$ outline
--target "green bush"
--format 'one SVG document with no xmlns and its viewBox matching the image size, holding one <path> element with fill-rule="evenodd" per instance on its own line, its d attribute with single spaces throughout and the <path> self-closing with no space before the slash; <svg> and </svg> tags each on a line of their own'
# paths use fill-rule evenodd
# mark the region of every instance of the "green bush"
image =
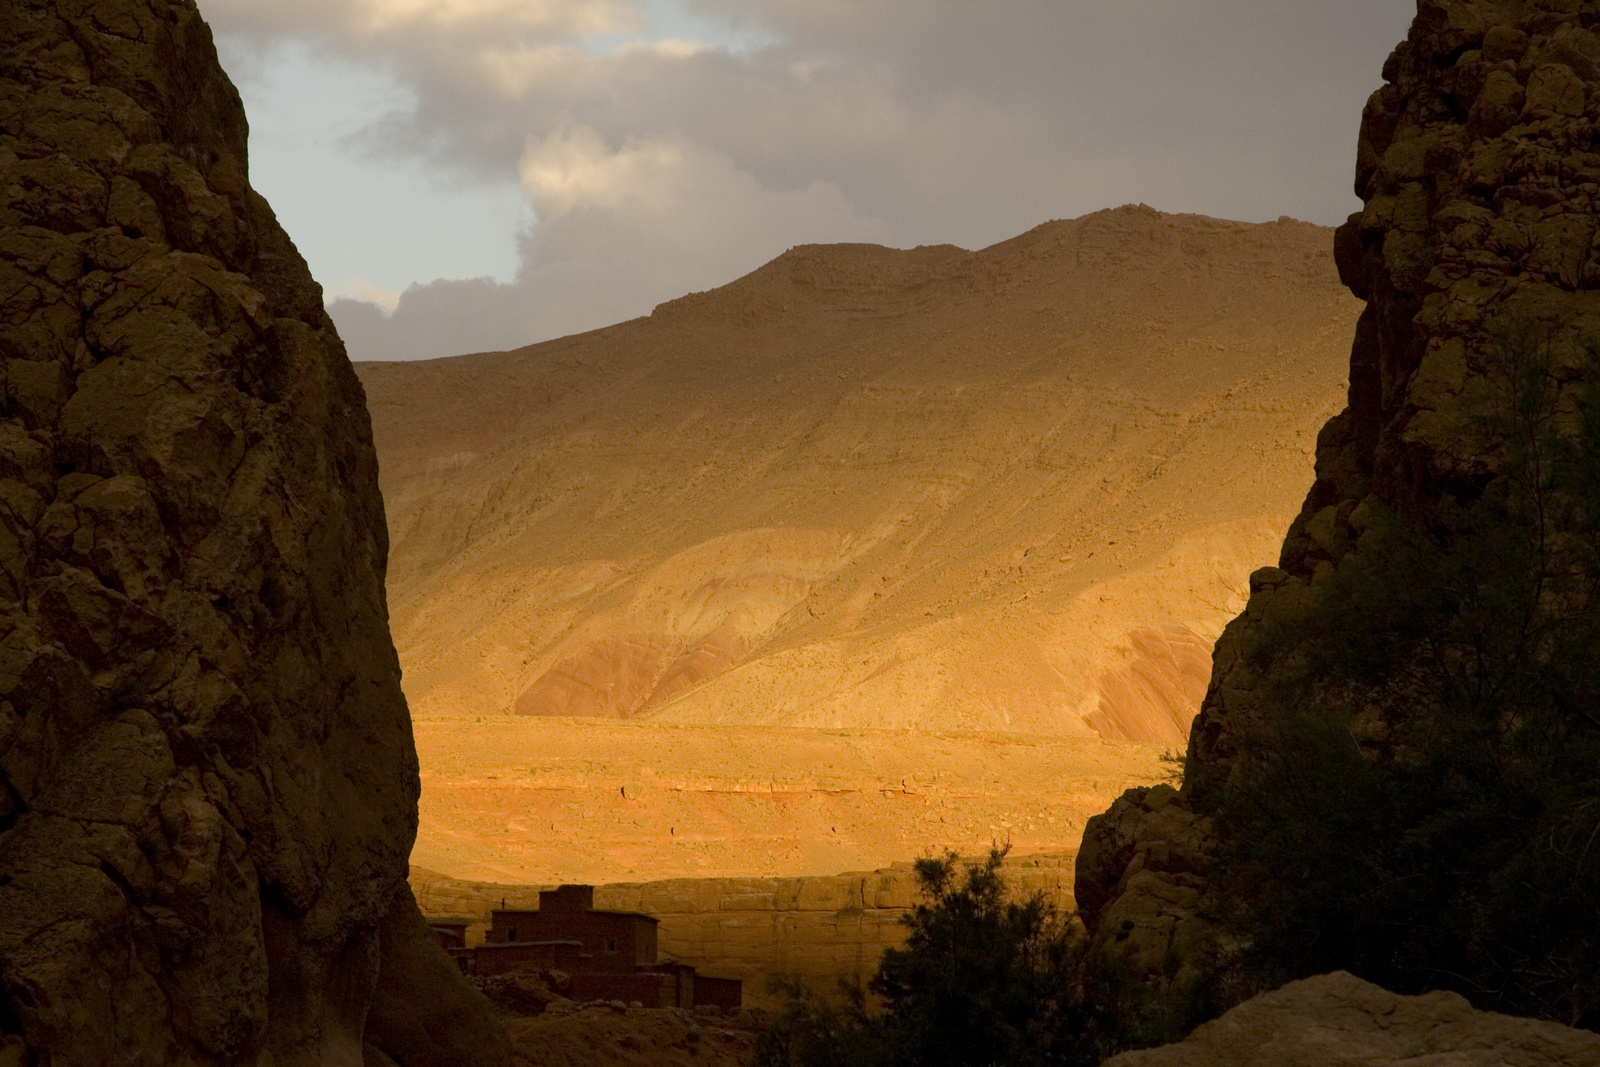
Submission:
<svg viewBox="0 0 1600 1067">
<path fill-rule="evenodd" d="M 1249 654 L 1270 695 L 1271 721 L 1239 738 L 1239 763 L 1216 811 L 1223 843 L 1212 889 L 1244 943 L 1259 986 L 1340 967 L 1399 991 L 1453 988 L 1483 1007 L 1600 1029 L 1600 393 L 1594 346 L 1566 349 L 1524 331 L 1504 334 L 1489 371 L 1497 389 L 1474 424 L 1490 475 L 1421 515 L 1373 510 L 1356 547 L 1315 583 L 1310 601 L 1260 634 Z"/>
<path fill-rule="evenodd" d="M 757 1067 L 1093 1067 L 1115 1052 L 1174 1039 L 1193 1021 L 1188 1010 L 1175 1011 L 1169 999 L 1126 979 L 1119 969 L 1091 952 L 1083 930 L 1041 893 L 1016 901 L 1008 894 L 1001 869 L 1005 850 L 993 850 L 984 863 L 961 865 L 955 855 L 917 861 L 915 872 L 924 901 L 901 920 L 909 932 L 904 948 L 887 950 L 869 986 L 842 984 L 837 1000 L 820 997 L 795 980 L 779 983 L 788 1005 L 758 1045 Z"/>
</svg>

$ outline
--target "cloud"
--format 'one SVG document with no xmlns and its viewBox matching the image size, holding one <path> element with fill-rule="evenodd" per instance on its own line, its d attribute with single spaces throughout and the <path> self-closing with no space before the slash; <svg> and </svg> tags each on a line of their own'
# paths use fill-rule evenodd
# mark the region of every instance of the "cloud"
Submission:
<svg viewBox="0 0 1600 1067">
<path fill-rule="evenodd" d="M 203 10 L 209 21 L 232 34 L 301 36 L 312 33 L 324 34 L 341 46 L 357 48 L 381 47 L 399 37 L 427 35 L 446 49 L 460 45 L 461 39 L 504 38 L 508 36 L 558 37 L 616 34 L 638 30 L 644 24 L 639 6 L 626 0 L 269 0 L 207 0 Z"/>
<path fill-rule="evenodd" d="M 409 89 L 415 105 L 375 118 L 356 146 L 371 159 L 415 163 L 484 181 L 520 180 L 537 220 L 521 240 L 522 271 L 497 297 L 467 281 L 479 316 L 496 315 L 498 343 L 526 341 L 644 311 L 662 299 L 729 280 L 795 243 L 836 240 L 986 245 L 1045 221 L 1132 201 L 1235 218 L 1268 219 L 1287 214 L 1329 224 L 1353 208 L 1349 185 L 1360 109 L 1409 14 L 1400 0 L 1009 0 L 1003 7 L 966 0 L 201 0 L 225 38 L 248 43 L 292 37 L 313 42 L 335 61 L 382 66 Z M 467 288 L 407 288 L 387 323 L 401 352 L 401 324 L 443 313 L 443 293 L 466 299 Z"/>
<path fill-rule="evenodd" d="M 635 138 L 613 148 L 592 128 L 567 124 L 544 138 L 528 138 L 519 169 L 524 187 L 541 221 L 522 236 L 522 266 L 514 283 L 499 285 L 490 280 L 440 281 L 406 289 L 390 315 L 376 315 L 356 301 L 337 301 L 330 308 L 353 356 L 360 358 L 411 359 L 509 347 L 599 327 L 648 313 L 657 303 L 719 285 L 756 268 L 793 245 L 819 240 L 887 242 L 892 237 L 886 222 L 857 214 L 837 186 L 818 180 L 796 189 L 769 189 L 727 157 L 674 134 Z"/>
<path fill-rule="evenodd" d="M 392 314 L 397 308 L 402 295 L 401 291 L 389 290 L 358 276 L 353 276 L 344 279 L 328 291 L 328 298 L 364 302 L 374 305 L 386 314 Z"/>
</svg>

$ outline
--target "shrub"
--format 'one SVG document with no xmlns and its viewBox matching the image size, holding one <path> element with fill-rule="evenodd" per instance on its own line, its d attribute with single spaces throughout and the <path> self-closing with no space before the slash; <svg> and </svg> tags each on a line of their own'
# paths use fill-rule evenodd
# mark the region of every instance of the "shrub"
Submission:
<svg viewBox="0 0 1600 1067">
<path fill-rule="evenodd" d="M 1165 997 L 1128 980 L 1116 966 L 1091 953 L 1083 930 L 1041 893 L 1016 901 L 1008 894 L 1001 868 L 1006 851 L 994 849 L 983 863 L 962 866 L 955 855 L 918 861 L 914 869 L 924 901 L 902 920 L 909 933 L 903 948 L 887 950 L 869 986 L 843 984 L 836 1002 L 819 997 L 795 980 L 780 983 L 788 1004 L 758 1046 L 758 1067 L 1093 1067 L 1115 1052 L 1177 1038 L 1193 1020 Z"/>
</svg>

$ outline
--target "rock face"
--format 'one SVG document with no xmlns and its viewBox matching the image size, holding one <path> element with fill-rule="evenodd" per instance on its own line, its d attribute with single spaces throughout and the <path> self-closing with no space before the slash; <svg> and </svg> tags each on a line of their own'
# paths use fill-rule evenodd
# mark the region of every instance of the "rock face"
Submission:
<svg viewBox="0 0 1600 1067">
<path fill-rule="evenodd" d="M 385 525 L 364 398 L 303 261 L 246 178 L 246 119 L 193 3 L 182 0 L 9 0 L 0 10 L 0 690 L 0 1064 L 358 1064 L 375 983 L 404 986 L 405 958 L 380 942 L 379 922 L 418 922 L 404 882 L 415 825 L 418 771 L 384 605 Z M 506 1059 L 492 1036 L 481 1039 L 484 1063 Z"/>
<path fill-rule="evenodd" d="M 1319 435 L 1316 481 L 1283 545 L 1280 564 L 1252 575 L 1248 605 L 1217 642 L 1210 688 L 1190 736 L 1188 774 L 1179 798 L 1137 789 L 1089 825 L 1077 872 L 1099 938 L 1142 966 L 1193 946 L 1206 930 L 1204 903 L 1195 890 L 1211 849 L 1205 822 L 1240 763 L 1238 739 L 1277 714 L 1263 682 L 1241 652 L 1276 614 L 1292 608 L 1358 541 L 1374 504 L 1417 518 L 1447 496 L 1470 498 L 1493 470 L 1468 429 L 1474 402 L 1487 389 L 1483 358 L 1498 322 L 1518 321 L 1565 334 L 1600 330 L 1600 248 L 1595 229 L 1600 206 L 1599 95 L 1600 9 L 1571 0 L 1421 0 L 1411 32 L 1383 67 L 1385 86 L 1370 97 L 1359 141 L 1355 189 L 1367 206 L 1338 230 L 1335 252 L 1342 280 L 1368 304 L 1357 325 L 1350 363 L 1348 406 Z"/>
<path fill-rule="evenodd" d="M 392 1062 L 404 1067 L 477 1067 L 505 1063 L 507 1048 L 501 1025 L 489 1001 L 464 981 L 454 960 L 441 951 L 437 935 L 426 925 L 409 886 L 403 884 L 396 890 L 391 907 L 378 926 L 381 960 L 377 986 L 369 1008 L 365 1032 L 364 1067 L 381 1067 Z"/>
<path fill-rule="evenodd" d="M 1105 1067 L 1379 1067 L 1392 1064 L 1493 1064 L 1499 1067 L 1587 1067 L 1600 1062 L 1600 1035 L 1548 1022 L 1474 1010 L 1460 995 L 1440 991 L 1416 997 L 1397 995 L 1342 971 L 1296 982 L 1253 998 L 1203 1026 L 1181 1042 L 1159 1048 L 1125 1053 L 1108 1060 Z"/>
</svg>

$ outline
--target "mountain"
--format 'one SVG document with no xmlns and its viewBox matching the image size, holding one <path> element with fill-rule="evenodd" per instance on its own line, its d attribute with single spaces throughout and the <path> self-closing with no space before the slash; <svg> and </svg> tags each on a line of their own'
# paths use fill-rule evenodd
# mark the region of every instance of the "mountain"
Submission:
<svg viewBox="0 0 1600 1067">
<path fill-rule="evenodd" d="M 1337 283 L 1329 230 L 1292 220 L 1256 225 L 1164 214 L 1139 205 L 1051 224 L 976 253 L 945 245 L 905 250 L 859 245 L 798 247 L 729 286 L 662 304 L 649 317 L 519 350 L 423 362 L 357 364 L 370 401 L 391 533 L 390 606 L 409 696 L 419 716 L 593 716 L 676 724 L 1019 733 L 1181 743 L 1209 676 L 1210 643 L 1242 601 L 1248 572 L 1269 562 L 1310 477 L 1315 429 L 1343 403 L 1343 355 L 1359 304 Z"/>
<path fill-rule="evenodd" d="M 1403 991 L 1450 987 L 1484 1008 L 1553 1018 L 1600 1030 L 1600 925 L 1588 904 L 1600 883 L 1600 787 L 1600 676 L 1594 667 L 1600 629 L 1600 253 L 1595 224 L 1600 17 L 1592 4 L 1428 0 L 1388 61 L 1364 113 L 1354 173 L 1364 208 L 1337 230 L 1340 275 L 1365 305 L 1351 344 L 1349 405 L 1321 431 L 1315 481 L 1283 543 L 1279 565 L 1253 574 L 1248 606 L 1218 640 L 1211 684 L 1189 740 L 1183 787 L 1133 790 L 1090 824 L 1077 864 L 1077 902 L 1105 952 L 1182 996 L 1203 986 L 1227 995 L 1337 968 Z"/>
</svg>

